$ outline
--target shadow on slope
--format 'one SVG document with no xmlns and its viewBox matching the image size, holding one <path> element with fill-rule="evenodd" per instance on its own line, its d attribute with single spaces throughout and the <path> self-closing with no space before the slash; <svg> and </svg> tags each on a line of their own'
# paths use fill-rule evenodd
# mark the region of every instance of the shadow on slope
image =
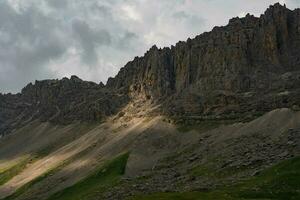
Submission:
<svg viewBox="0 0 300 200">
<path fill-rule="evenodd" d="M 18 162 L 17 162 L 13 165 L 0 171 L 0 185 L 2 185 L 6 183 L 8 181 L 13 177 L 18 174 L 29 164 L 35 161 L 35 159 L 33 159 L 29 156 L 23 156 L 25 157 Z"/>
<path fill-rule="evenodd" d="M 265 170 L 258 175 L 250 179 L 238 184 L 231 187 L 218 189 L 218 190 L 207 192 L 196 192 L 174 193 L 159 193 L 148 195 L 141 195 L 130 199 L 132 200 L 171 200 L 169 199 L 178 200 L 207 200 L 211 199 L 218 200 L 230 200 L 249 199 L 264 200 L 268 199 L 285 200 L 293 200 L 300 199 L 300 157 L 296 157 L 282 162 L 270 168 Z"/>
<path fill-rule="evenodd" d="M 110 161 L 106 164 L 100 168 L 93 174 L 72 186 L 61 191 L 51 196 L 48 200 L 84 200 L 93 199 L 98 196 L 108 187 L 115 185 L 119 182 L 120 178 L 124 173 L 129 153 L 121 155 Z"/>
</svg>

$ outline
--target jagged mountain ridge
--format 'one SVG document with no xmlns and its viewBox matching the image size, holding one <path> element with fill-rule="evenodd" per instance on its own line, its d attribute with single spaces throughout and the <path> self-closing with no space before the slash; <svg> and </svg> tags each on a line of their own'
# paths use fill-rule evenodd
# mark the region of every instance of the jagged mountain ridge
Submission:
<svg viewBox="0 0 300 200">
<path fill-rule="evenodd" d="M 5 133 L 10 131 L 12 128 L 24 126 L 29 122 L 38 119 L 42 121 L 49 121 L 57 124 L 68 124 L 77 121 L 86 121 L 103 120 L 105 116 L 109 116 L 116 113 L 119 107 L 121 107 L 127 101 L 125 96 L 121 95 L 121 96 L 112 91 L 107 91 L 102 85 L 91 82 L 84 81 L 73 75 L 70 79 L 64 78 L 61 80 L 50 80 L 36 81 L 35 84 L 30 83 L 24 88 L 20 94 L 13 95 L 9 94 L 0 96 L 0 105 L 1 109 L 0 114 L 0 131 Z"/>
<path fill-rule="evenodd" d="M 109 80 L 107 85 L 84 81 L 75 76 L 58 80 L 43 80 L 27 85 L 20 94 L 0 95 L 0 134 L 9 134 L 0 139 L 0 199 L 28 200 L 103 199 L 111 200 L 120 199 L 200 199 L 245 199 L 249 198 L 266 199 L 299 199 L 300 156 L 300 115 L 299 106 L 299 31 L 299 9 L 292 11 L 279 4 L 270 7 L 260 18 L 249 15 L 241 19 L 237 18 L 231 19 L 228 26 L 215 28 L 212 32 L 206 33 L 170 48 L 159 49 L 154 46 L 145 55 L 128 63 L 115 78 Z"/>
<path fill-rule="evenodd" d="M 213 118 L 232 117 L 240 117 L 283 107 L 293 107 L 297 109 L 300 101 L 300 8 L 292 11 L 278 3 L 272 6 L 259 18 L 249 15 L 243 18 L 232 18 L 227 26 L 214 28 L 211 32 L 204 33 L 193 39 L 189 39 L 185 42 L 180 42 L 170 48 L 158 49 L 155 45 L 142 57 L 137 57 L 122 68 L 115 78 L 110 78 L 106 85 L 83 81 L 74 76 L 70 79 L 37 81 L 33 84 L 27 85 L 20 94 L 12 95 L 0 95 L 0 133 L 9 133 L 13 128 L 23 126 L 26 122 L 36 119 L 58 123 L 69 123 L 76 120 L 86 121 L 95 120 L 104 120 L 109 116 L 116 114 L 130 101 L 138 101 L 139 103 L 150 102 L 154 105 L 162 105 L 154 112 L 170 116 L 209 116 Z"/>
<path fill-rule="evenodd" d="M 299 84 L 299 66 L 300 62 L 299 55 L 300 40 L 299 33 L 299 9 L 292 11 L 278 3 L 271 7 L 259 18 L 249 15 L 244 18 L 233 18 L 226 27 L 215 27 L 211 32 L 200 35 L 194 39 L 190 39 L 185 42 L 180 42 L 170 48 L 158 49 L 155 45 L 144 56 L 128 63 L 115 78 L 108 80 L 108 87 L 127 90 L 134 96 L 142 94 L 146 97 L 155 101 L 169 96 L 173 96 L 169 108 L 175 108 L 174 114 L 179 112 L 188 113 L 209 113 L 219 107 L 224 108 L 229 105 L 238 106 L 237 110 L 242 110 L 240 105 L 247 103 L 251 100 L 255 101 L 256 96 L 262 98 L 256 102 L 251 102 L 253 109 L 271 109 L 275 107 L 288 106 L 299 101 L 299 99 L 290 100 L 289 95 L 270 102 L 268 95 L 274 92 L 280 92 L 291 89 L 296 91 Z M 201 105 L 198 107 L 185 105 L 186 98 L 190 100 L 189 104 Z M 263 105 L 263 101 L 267 101 L 267 105 Z M 178 98 L 184 100 L 178 102 Z M 250 111 L 249 105 L 245 105 Z"/>
</svg>

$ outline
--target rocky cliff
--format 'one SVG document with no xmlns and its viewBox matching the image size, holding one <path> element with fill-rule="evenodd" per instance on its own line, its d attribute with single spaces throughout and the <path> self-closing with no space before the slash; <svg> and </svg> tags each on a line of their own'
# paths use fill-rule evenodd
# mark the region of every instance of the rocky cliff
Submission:
<svg viewBox="0 0 300 200">
<path fill-rule="evenodd" d="M 75 120 L 104 120 L 109 116 L 116 114 L 130 101 L 149 102 L 153 105 L 161 105 L 154 112 L 174 117 L 223 118 L 244 118 L 277 108 L 288 107 L 299 109 L 300 97 L 300 9 L 291 10 L 279 4 L 274 4 L 259 18 L 248 14 L 245 18 L 234 18 L 230 20 L 228 25 L 223 27 L 216 27 L 210 32 L 204 33 L 185 42 L 180 42 L 169 48 L 158 49 L 155 45 L 142 57 L 137 57 L 123 67 L 115 78 L 110 78 L 106 85 L 83 81 L 74 76 L 70 79 L 37 81 L 33 84 L 27 85 L 19 95 L 0 95 L 0 133 L 6 133 L 18 125 L 36 119 L 58 123 L 68 123 Z"/>
<path fill-rule="evenodd" d="M 300 159 L 300 8 L 292 11 L 279 4 L 270 7 L 260 18 L 249 15 L 243 18 L 233 18 L 227 26 L 214 28 L 211 32 L 203 34 L 168 48 L 160 49 L 154 46 L 142 57 L 137 57 L 122 68 L 117 76 L 109 79 L 106 85 L 85 81 L 75 76 L 58 80 L 44 80 L 29 84 L 18 94 L 0 94 L 0 199 L 26 200 L 95 199 L 115 200 L 120 199 L 236 199 L 299 199 Z"/>
<path fill-rule="evenodd" d="M 0 96 L 0 132 L 5 133 L 10 132 L 12 128 L 22 126 L 29 122 L 37 119 L 43 121 L 48 121 L 61 124 L 67 124 L 76 121 L 104 121 L 106 116 L 110 116 L 117 113 L 120 107 L 128 101 L 126 96 L 117 94 L 113 91 L 109 91 L 100 84 L 84 81 L 73 75 L 70 79 L 64 78 L 61 80 L 50 80 L 36 81 L 35 84 L 30 83 L 24 88 L 20 94 L 14 95 L 9 94 Z"/>
<path fill-rule="evenodd" d="M 258 18 L 248 14 L 245 18 L 232 18 L 228 25 L 223 27 L 216 27 L 210 32 L 200 35 L 193 39 L 189 39 L 185 42 L 180 42 L 170 48 L 158 49 L 155 45 L 142 57 L 135 59 L 124 67 L 115 78 L 109 79 L 107 86 L 114 89 L 124 89 L 134 96 L 138 94 L 143 96 L 147 99 L 151 99 L 162 102 L 167 113 L 176 114 L 195 114 L 200 115 L 219 114 L 231 112 L 260 111 L 270 110 L 279 107 L 290 107 L 294 105 L 299 105 L 300 73 L 300 8 L 292 11 L 278 3 L 268 9 L 265 13 Z"/>
</svg>

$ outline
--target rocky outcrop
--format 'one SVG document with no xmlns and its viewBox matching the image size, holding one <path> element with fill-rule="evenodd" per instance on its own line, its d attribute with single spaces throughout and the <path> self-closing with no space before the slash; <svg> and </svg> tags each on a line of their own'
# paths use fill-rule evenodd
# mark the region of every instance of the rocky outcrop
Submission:
<svg viewBox="0 0 300 200">
<path fill-rule="evenodd" d="M 262 15 L 258 18 L 248 14 L 245 18 L 234 18 L 230 20 L 228 25 L 224 27 L 215 27 L 211 32 L 200 35 L 193 39 L 189 39 L 185 42 L 180 42 L 170 48 L 158 49 L 155 45 L 142 57 L 136 58 L 121 69 L 117 76 L 108 80 L 107 88 L 127 90 L 131 96 L 142 96 L 146 99 L 152 99 L 157 102 L 163 103 L 166 113 L 175 114 L 200 114 L 207 115 L 212 114 L 216 115 L 231 112 L 265 111 L 280 107 L 290 107 L 294 105 L 299 105 L 300 75 L 300 8 L 292 11 L 278 3 L 272 6 Z"/>
<path fill-rule="evenodd" d="M 67 124 L 77 120 L 80 121 L 104 121 L 106 117 L 117 113 L 120 108 L 129 101 L 126 95 L 119 95 L 111 91 L 106 90 L 102 85 L 91 82 L 84 81 L 73 75 L 70 79 L 64 78 L 61 80 L 50 80 L 36 81 L 34 84 L 30 83 L 24 88 L 23 88 L 21 93 L 16 95 L 1 95 L 0 103 L 1 109 L 0 114 L 1 126 L 0 132 L 9 132 L 12 128 L 24 125 L 28 122 L 37 119 L 44 121 L 48 121 L 61 124 Z"/>
<path fill-rule="evenodd" d="M 0 105 L 3 109 L 0 113 L 0 121 L 31 116 L 45 121 L 62 122 L 67 123 L 74 120 L 103 120 L 108 116 L 116 113 L 130 101 L 137 101 L 141 103 L 149 102 L 155 105 L 161 105 L 154 111 L 173 117 L 192 117 L 196 116 L 200 119 L 215 118 L 242 118 L 275 109 L 284 107 L 297 108 L 300 104 L 300 8 L 292 11 L 278 3 L 272 6 L 260 17 L 256 17 L 249 14 L 243 18 L 234 18 L 230 20 L 228 25 L 223 27 L 215 27 L 211 32 L 207 32 L 185 42 L 180 42 L 169 48 L 158 49 L 155 45 L 142 57 L 137 57 L 123 67 L 115 78 L 110 78 L 105 86 L 103 83 L 97 84 L 83 81 L 74 76 L 70 79 L 38 81 L 34 84 L 30 84 L 23 89 L 21 94 L 0 96 Z"/>
</svg>

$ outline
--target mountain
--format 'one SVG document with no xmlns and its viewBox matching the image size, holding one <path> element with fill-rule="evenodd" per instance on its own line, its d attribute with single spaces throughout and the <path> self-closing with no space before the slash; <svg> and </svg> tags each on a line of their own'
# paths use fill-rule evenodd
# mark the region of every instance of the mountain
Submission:
<svg viewBox="0 0 300 200">
<path fill-rule="evenodd" d="M 19 95 L 2 95 L 1 104 L 3 108 L 0 117 L 7 119 L 12 118 L 8 124 L 19 124 L 19 117 L 24 121 L 38 118 L 44 121 L 62 121 L 66 123 L 76 120 L 100 120 L 117 113 L 120 109 L 130 101 L 150 101 L 154 104 L 161 105 L 157 112 L 172 116 L 196 115 L 206 117 L 240 117 L 244 114 L 252 114 L 269 111 L 276 108 L 291 107 L 300 103 L 299 91 L 300 87 L 300 54 L 300 36 L 299 9 L 292 11 L 279 4 L 274 4 L 259 18 L 249 15 L 243 18 L 232 18 L 226 27 L 215 27 L 211 32 L 202 34 L 193 39 L 189 39 L 185 42 L 180 42 L 170 48 L 158 49 L 155 45 L 142 57 L 137 57 L 122 68 L 116 77 L 109 79 L 106 86 L 89 82 L 85 82 L 74 76 L 70 79 L 38 81 L 25 87 Z M 5 125 L 1 130 L 7 129 Z M 111 98 L 116 102 L 110 102 Z"/>
<path fill-rule="evenodd" d="M 290 107 L 299 104 L 299 66 L 300 62 L 299 53 L 300 44 L 299 25 L 299 9 L 292 11 L 278 4 L 271 7 L 259 18 L 249 15 L 242 19 L 238 18 L 231 19 L 228 25 L 224 27 L 215 27 L 211 32 L 200 35 L 193 39 L 189 39 L 185 42 L 180 42 L 170 48 L 158 49 L 155 45 L 145 55 L 130 62 L 122 69 L 116 77 L 108 80 L 107 87 L 124 91 L 133 97 L 140 96 L 145 99 L 149 99 L 167 106 L 165 112 L 174 115 L 194 114 L 201 115 L 221 115 L 233 112 L 237 113 L 267 111 L 280 107 Z"/>
<path fill-rule="evenodd" d="M 85 81 L 75 76 L 58 80 L 44 80 L 29 84 L 18 94 L 0 94 L 0 135 L 4 136 L 0 141 L 0 183 L 0 198 L 11 199 L 122 199 L 133 196 L 137 199 L 148 198 L 135 195 L 161 192 L 165 199 L 177 198 L 177 192 L 187 192 L 191 199 L 196 199 L 201 196 L 212 195 L 211 199 L 237 198 L 246 197 L 295 199 L 300 196 L 297 190 L 300 181 L 291 182 L 287 181 L 282 186 L 275 181 L 285 177 L 267 177 L 275 169 L 292 177 L 299 177 L 300 125 L 300 9 L 291 10 L 278 3 L 270 7 L 259 18 L 249 14 L 242 18 L 232 18 L 225 27 L 216 27 L 211 31 L 170 47 L 161 49 L 154 46 L 141 57 L 137 57 L 125 65 L 114 78 L 109 78 L 106 85 Z M 148 199 L 163 198 L 155 195 Z M 240 188 L 236 192 L 229 187 Z M 295 175 L 287 173 L 292 170 Z"/>
<path fill-rule="evenodd" d="M 20 94 L 14 95 L 9 94 L 0 96 L 0 105 L 1 109 L 0 114 L 0 122 L 1 120 L 0 131 L 3 133 L 9 133 L 10 130 L 15 127 L 21 127 L 31 121 L 38 119 L 42 121 L 47 121 L 59 124 L 69 124 L 77 120 L 84 121 L 103 121 L 105 116 L 109 116 L 116 113 L 120 107 L 128 101 L 125 95 L 120 96 L 115 92 L 107 89 L 101 85 L 91 82 L 84 81 L 73 75 L 70 79 L 64 78 L 61 80 L 50 80 L 36 81 L 35 84 L 30 83 L 24 88 Z"/>
</svg>

